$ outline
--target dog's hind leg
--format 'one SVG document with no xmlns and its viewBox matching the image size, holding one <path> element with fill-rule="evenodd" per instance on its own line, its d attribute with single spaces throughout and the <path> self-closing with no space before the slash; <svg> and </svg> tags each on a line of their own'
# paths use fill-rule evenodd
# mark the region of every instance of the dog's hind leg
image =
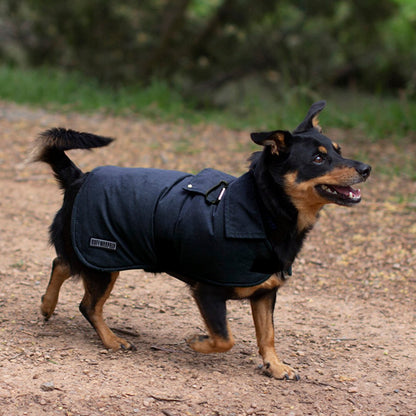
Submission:
<svg viewBox="0 0 416 416">
<path fill-rule="evenodd" d="M 104 304 L 110 295 L 118 276 L 119 272 L 108 273 L 104 272 L 96 272 L 90 271 L 87 273 L 82 273 L 82 277 L 85 289 L 85 293 L 79 307 L 81 312 L 94 328 L 101 339 L 105 347 L 114 351 L 121 349 L 134 350 L 134 346 L 124 339 L 116 336 L 106 324 L 103 317 L 103 310 Z"/>
<path fill-rule="evenodd" d="M 62 285 L 71 275 L 70 269 L 67 263 L 64 262 L 61 257 L 56 257 L 52 263 L 52 267 L 50 279 L 45 293 L 42 297 L 41 304 L 41 311 L 46 321 L 50 318 L 54 311 L 58 300 L 60 289 Z"/>
<path fill-rule="evenodd" d="M 255 296 L 250 299 L 258 346 L 260 355 L 262 356 L 264 364 L 264 372 L 269 375 L 278 379 L 293 379 L 297 380 L 300 378 L 292 368 L 284 364 L 279 358 L 275 350 L 274 339 L 274 330 L 273 315 L 277 289 L 273 289 L 260 296 Z"/>
<path fill-rule="evenodd" d="M 224 352 L 230 350 L 234 344 L 234 340 L 226 320 L 226 297 L 219 293 L 218 288 L 207 285 L 198 284 L 193 290 L 193 295 L 207 328 L 209 335 L 197 335 L 187 340 L 189 346 L 196 351 L 203 353 Z"/>
</svg>

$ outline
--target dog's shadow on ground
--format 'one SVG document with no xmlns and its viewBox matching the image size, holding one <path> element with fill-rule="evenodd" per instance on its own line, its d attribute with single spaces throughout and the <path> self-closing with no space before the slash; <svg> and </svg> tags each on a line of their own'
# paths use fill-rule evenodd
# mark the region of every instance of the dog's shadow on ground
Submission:
<svg viewBox="0 0 416 416">
<path fill-rule="evenodd" d="M 54 361 L 53 354 L 61 355 L 64 351 L 73 350 L 81 360 L 104 362 L 109 360 L 131 365 L 144 370 L 148 365 L 162 368 L 165 372 L 173 374 L 177 371 L 189 373 L 190 377 L 203 373 L 210 377 L 216 372 L 235 374 L 240 371 L 256 373 L 261 373 L 260 365 L 260 359 L 257 355 L 254 337 L 251 345 L 243 344 L 226 353 L 203 354 L 193 351 L 186 342 L 186 338 L 194 333 L 199 332 L 203 335 L 204 331 L 174 331 L 157 335 L 155 331 L 147 327 L 131 326 L 127 322 L 125 326 L 115 324 L 110 321 L 110 326 L 116 335 L 124 337 L 135 346 L 135 350 L 129 351 L 120 350 L 115 352 L 105 349 L 96 333 L 81 316 L 67 317 L 64 312 L 55 312 L 49 321 L 45 321 L 39 312 L 37 320 L 36 331 L 33 330 L 33 320 L 25 322 L 23 331 L 30 332 L 37 340 L 37 348 L 41 347 L 45 355 L 51 356 Z M 24 323 L 24 317 L 21 321 L 18 316 L 19 323 Z"/>
</svg>

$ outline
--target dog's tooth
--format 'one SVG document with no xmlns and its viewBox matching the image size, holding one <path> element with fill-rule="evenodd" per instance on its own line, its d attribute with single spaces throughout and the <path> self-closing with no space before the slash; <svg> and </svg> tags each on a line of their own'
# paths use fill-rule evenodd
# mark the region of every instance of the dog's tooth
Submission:
<svg viewBox="0 0 416 416">
<path fill-rule="evenodd" d="M 354 197 L 353 193 L 350 191 L 349 194 L 349 198 L 353 199 Z"/>
</svg>

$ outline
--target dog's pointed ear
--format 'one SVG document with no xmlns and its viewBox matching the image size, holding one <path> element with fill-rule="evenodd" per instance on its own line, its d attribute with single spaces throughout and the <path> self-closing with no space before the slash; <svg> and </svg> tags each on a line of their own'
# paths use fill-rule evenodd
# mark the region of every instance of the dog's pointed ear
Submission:
<svg viewBox="0 0 416 416">
<path fill-rule="evenodd" d="M 302 122 L 293 132 L 294 134 L 304 132 L 313 129 L 317 130 L 320 134 L 322 131 L 321 125 L 320 127 L 318 117 L 320 112 L 325 108 L 326 102 L 323 100 L 312 104 L 305 118 Z"/>
<path fill-rule="evenodd" d="M 277 130 L 275 131 L 267 132 L 251 133 L 251 138 L 253 142 L 259 145 L 265 146 L 270 146 L 270 150 L 272 154 L 279 155 L 279 153 L 286 151 L 291 144 L 292 140 L 292 136 L 290 132 L 281 130 Z"/>
</svg>

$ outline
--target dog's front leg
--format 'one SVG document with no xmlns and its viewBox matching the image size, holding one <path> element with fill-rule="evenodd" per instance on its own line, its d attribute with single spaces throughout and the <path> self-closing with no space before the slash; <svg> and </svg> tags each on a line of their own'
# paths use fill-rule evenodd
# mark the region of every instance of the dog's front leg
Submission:
<svg viewBox="0 0 416 416">
<path fill-rule="evenodd" d="M 274 328 L 273 315 L 276 298 L 277 288 L 276 288 L 260 296 L 255 296 L 250 299 L 253 318 L 255 326 L 257 341 L 259 352 L 263 359 L 264 367 L 264 373 L 278 379 L 292 379 L 297 380 L 300 379 L 294 369 L 284 364 L 279 358 L 275 350 L 274 339 Z"/>
<path fill-rule="evenodd" d="M 231 349 L 235 343 L 231 332 L 228 326 L 226 318 L 226 296 L 219 287 L 203 284 L 198 284 L 193 290 L 193 295 L 207 328 L 209 335 L 196 335 L 187 340 L 189 346 L 196 351 L 203 353 L 225 352 Z"/>
</svg>

